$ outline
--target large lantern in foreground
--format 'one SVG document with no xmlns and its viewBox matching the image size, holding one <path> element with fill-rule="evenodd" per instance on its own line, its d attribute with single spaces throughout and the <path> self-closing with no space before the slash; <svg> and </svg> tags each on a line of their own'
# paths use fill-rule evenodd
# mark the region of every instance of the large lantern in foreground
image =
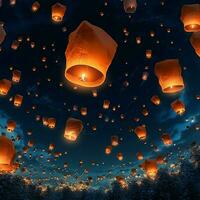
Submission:
<svg viewBox="0 0 200 200">
<path fill-rule="evenodd" d="M 185 31 L 188 32 L 196 32 L 200 31 L 200 4 L 191 4 L 189 5 L 184 5 L 182 8 L 181 17 L 182 23 L 183 21 Z"/>
<path fill-rule="evenodd" d="M 146 172 L 147 177 L 151 179 L 155 179 L 158 172 L 157 162 L 154 160 L 146 160 L 141 164 L 141 168 Z"/>
<path fill-rule="evenodd" d="M 83 129 L 83 126 L 82 121 L 78 120 L 79 119 L 69 118 L 66 123 L 66 126 L 64 136 L 68 141 L 76 141 L 78 137 Z"/>
<path fill-rule="evenodd" d="M 15 171 L 18 167 L 18 165 L 16 164 L 14 164 L 15 154 L 16 154 L 14 145 L 12 141 L 5 136 L 0 136 L 0 172 L 2 172 L 6 173 Z"/>
<path fill-rule="evenodd" d="M 193 47 L 197 55 L 200 57 L 200 32 L 195 32 L 197 33 L 193 33 L 190 39 L 191 44 Z"/>
<path fill-rule="evenodd" d="M 147 136 L 147 133 L 145 125 L 140 126 L 136 127 L 134 131 L 140 140 L 145 140 Z"/>
<path fill-rule="evenodd" d="M 179 63 L 178 59 L 170 59 L 166 60 L 156 63 L 155 68 L 155 73 L 159 81 L 159 83 L 162 89 L 163 93 L 175 93 L 179 92 L 184 89 L 184 84 L 182 76 L 182 72 L 181 67 Z"/>
<path fill-rule="evenodd" d="M 58 23 L 63 21 L 63 18 L 65 14 L 66 8 L 66 6 L 59 3 L 57 3 L 53 5 L 52 8 L 52 19 L 53 21 Z"/>
<path fill-rule="evenodd" d="M 4 95 L 3 96 L 7 95 L 7 94 L 9 91 L 11 87 L 12 86 L 11 81 L 10 81 L 6 79 L 2 79 L 1 81 L 0 79 L 0 95 Z"/>
<path fill-rule="evenodd" d="M 163 134 L 161 138 L 165 146 L 169 146 L 173 144 L 173 142 L 169 134 Z"/>
<path fill-rule="evenodd" d="M 137 4 L 136 0 L 123 0 L 123 4 L 125 12 L 128 13 L 135 13 L 135 12 L 137 8 Z"/>
<path fill-rule="evenodd" d="M 69 37 L 69 41 L 66 52 L 66 68 L 65 75 L 66 79 L 74 84 L 79 85 L 85 87 L 96 87 L 101 85 L 105 81 L 108 68 L 112 61 L 116 51 L 117 47 L 116 43 L 105 31 L 98 27 L 93 25 L 86 21 L 83 21 L 75 31 L 71 33 Z"/>
<path fill-rule="evenodd" d="M 183 102 L 179 100 L 177 100 L 173 102 L 172 101 L 171 106 L 174 111 L 175 112 L 179 115 L 180 115 L 184 114 L 185 110 L 185 106 Z"/>
</svg>

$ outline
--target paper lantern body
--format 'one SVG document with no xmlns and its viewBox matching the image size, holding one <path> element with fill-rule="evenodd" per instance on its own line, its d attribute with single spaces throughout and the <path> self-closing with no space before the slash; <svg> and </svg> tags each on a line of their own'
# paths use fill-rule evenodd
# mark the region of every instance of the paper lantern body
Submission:
<svg viewBox="0 0 200 200">
<path fill-rule="evenodd" d="M 111 145 L 114 146 L 118 146 L 119 144 L 119 140 L 118 136 L 112 136 L 111 139 Z"/>
<path fill-rule="evenodd" d="M 13 72 L 12 81 L 15 83 L 19 83 L 21 78 L 21 72 L 18 70 L 14 70 Z"/>
<path fill-rule="evenodd" d="M 63 20 L 64 14 L 65 16 L 66 6 L 63 5 L 59 3 L 57 3 L 53 5 L 52 8 L 52 20 L 57 23 L 62 22 Z"/>
<path fill-rule="evenodd" d="M 135 12 L 137 8 L 137 1 L 135 0 L 123 0 L 123 4 L 125 12 L 128 13 L 135 13 Z"/>
<path fill-rule="evenodd" d="M 4 29 L 3 25 L 0 25 L 0 44 L 2 44 L 5 39 L 6 35 L 6 33 Z"/>
<path fill-rule="evenodd" d="M 138 126 L 137 129 L 136 127 L 134 131 L 140 140 L 145 140 L 147 136 L 147 133 L 146 128 L 143 124 L 142 126 Z"/>
<path fill-rule="evenodd" d="M 14 106 L 19 107 L 22 105 L 23 97 L 23 96 L 17 94 L 16 96 L 15 94 L 14 101 Z"/>
<path fill-rule="evenodd" d="M 7 93 L 8 93 L 10 89 L 12 84 L 10 83 L 12 82 L 6 79 L 2 79 L 1 81 L 0 79 L 0 95 L 4 95 L 3 96 L 7 95 Z"/>
<path fill-rule="evenodd" d="M 123 160 L 123 155 L 120 151 L 117 155 L 118 160 L 121 161 Z"/>
<path fill-rule="evenodd" d="M 77 140 L 78 137 L 83 129 L 83 126 L 82 121 L 78 120 L 79 119 L 69 118 L 66 123 L 66 126 L 64 136 L 68 141 L 72 141 L 72 142 Z"/>
<path fill-rule="evenodd" d="M 40 7 L 40 3 L 37 1 L 35 1 L 32 5 L 32 12 L 37 12 L 38 11 Z"/>
<path fill-rule="evenodd" d="M 165 146 L 169 146 L 173 144 L 173 142 L 169 134 L 163 134 L 162 137 L 161 137 L 163 142 Z"/>
<path fill-rule="evenodd" d="M 15 130 L 16 126 L 16 122 L 13 120 L 8 120 L 7 123 L 7 131 L 9 132 L 13 132 Z"/>
<path fill-rule="evenodd" d="M 177 100 L 173 102 L 172 101 L 171 106 L 174 111 L 175 112 L 179 115 L 181 115 L 185 113 L 185 106 L 183 102 L 179 100 Z"/>
<path fill-rule="evenodd" d="M 145 160 L 144 163 L 141 164 L 142 169 L 145 170 L 147 177 L 151 179 L 155 179 L 156 176 L 158 172 L 157 162 L 154 160 Z"/>
<path fill-rule="evenodd" d="M 110 103 L 110 101 L 108 100 L 104 100 L 103 107 L 105 109 L 109 109 Z"/>
<path fill-rule="evenodd" d="M 176 59 L 171 59 L 167 60 L 156 63 L 155 68 L 155 73 L 159 81 L 159 83 L 162 89 L 163 93 L 175 93 L 179 92 L 184 89 L 184 84 L 182 76 L 182 72 L 181 67 L 178 60 Z"/>
<path fill-rule="evenodd" d="M 183 21 L 185 31 L 188 32 L 199 32 L 200 30 L 200 4 L 191 4 L 189 5 L 184 5 L 182 8 L 181 17 L 182 23 Z"/>
<path fill-rule="evenodd" d="M 56 126 L 56 119 L 54 118 L 48 118 L 48 127 L 52 129 L 54 129 Z"/>
<path fill-rule="evenodd" d="M 104 83 L 109 65 L 111 64 L 117 48 L 117 44 L 105 31 L 98 27 L 93 25 L 86 21 L 83 21 L 75 31 L 71 33 L 69 37 L 69 41 L 66 52 L 66 67 L 65 76 L 67 80 L 74 84 L 85 87 L 95 87 L 99 86 Z"/>
<path fill-rule="evenodd" d="M 151 102 L 156 105 L 160 105 L 160 98 L 158 96 L 154 95 L 151 99 Z"/>
<path fill-rule="evenodd" d="M 110 153 L 111 155 L 112 150 L 112 146 L 107 146 L 105 149 L 105 154 L 109 155 Z"/>
<path fill-rule="evenodd" d="M 143 154 L 140 152 L 138 152 L 137 155 L 137 159 L 139 160 L 143 160 Z"/>
<path fill-rule="evenodd" d="M 200 57 L 200 32 L 195 32 L 197 33 L 193 33 L 190 39 L 191 44 L 193 47 L 197 55 Z"/>
</svg>

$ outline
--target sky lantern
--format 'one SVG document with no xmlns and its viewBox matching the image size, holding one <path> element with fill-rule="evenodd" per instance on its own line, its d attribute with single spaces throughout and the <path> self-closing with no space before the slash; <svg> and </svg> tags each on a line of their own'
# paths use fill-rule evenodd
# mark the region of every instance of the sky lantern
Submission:
<svg viewBox="0 0 200 200">
<path fill-rule="evenodd" d="M 49 146 L 48 150 L 49 148 L 49 152 L 50 151 L 54 150 L 55 146 L 56 145 L 51 143 Z"/>
<path fill-rule="evenodd" d="M 139 36 L 137 37 L 136 38 L 136 42 L 137 44 L 141 44 L 142 40 L 140 36 Z"/>
<path fill-rule="evenodd" d="M 16 50 L 17 50 L 20 44 L 20 42 L 16 40 L 14 40 L 11 45 L 11 49 Z"/>
<path fill-rule="evenodd" d="M 48 126 L 49 122 L 48 123 L 48 118 L 47 117 L 43 117 L 42 120 L 44 126 Z"/>
<path fill-rule="evenodd" d="M 22 96 L 18 94 L 16 96 L 15 94 L 14 101 L 14 106 L 19 107 L 21 107 L 23 99 L 23 96 Z"/>
<path fill-rule="evenodd" d="M 59 3 L 57 3 L 53 5 L 52 8 L 52 20 L 57 23 L 62 22 L 63 20 L 63 18 L 65 14 L 66 10 L 66 6 Z"/>
<path fill-rule="evenodd" d="M 120 161 L 124 160 L 123 159 L 123 155 L 120 151 L 117 155 L 117 159 Z"/>
<path fill-rule="evenodd" d="M 165 146 L 169 146 L 173 144 L 173 142 L 169 134 L 163 134 L 161 137 L 162 140 Z"/>
<path fill-rule="evenodd" d="M 125 189 L 126 188 L 128 188 L 128 185 L 124 177 L 120 176 L 116 176 L 116 180 L 119 184 L 121 187 Z"/>
<path fill-rule="evenodd" d="M 131 169 L 131 174 L 133 177 L 137 175 L 137 170 L 134 168 Z"/>
<path fill-rule="evenodd" d="M 2 79 L 1 81 L 0 79 L 0 95 L 4 95 L 3 96 L 7 95 L 7 94 L 9 91 L 11 87 L 12 86 L 11 81 L 10 81 L 6 79 Z"/>
<path fill-rule="evenodd" d="M 72 141 L 72 142 L 77 140 L 78 137 L 83 129 L 83 126 L 82 121 L 79 120 L 74 118 L 69 118 L 66 123 L 65 132 L 64 131 L 64 136 L 68 141 Z"/>
<path fill-rule="evenodd" d="M 184 84 L 183 80 L 181 67 L 178 59 L 170 59 L 166 60 L 156 63 L 155 68 L 155 74 L 157 77 L 159 81 L 159 83 L 162 89 L 163 93 L 171 93 L 171 94 L 179 92 L 184 89 Z"/>
<path fill-rule="evenodd" d="M 28 143 L 28 147 L 32 148 L 34 146 L 34 142 L 31 140 L 29 140 Z"/>
<path fill-rule="evenodd" d="M 152 50 L 146 50 L 146 57 L 147 59 L 151 59 L 152 57 Z"/>
<path fill-rule="evenodd" d="M 138 160 L 143 160 L 143 156 L 142 152 L 138 152 L 136 155 Z"/>
<path fill-rule="evenodd" d="M 140 140 L 146 140 L 147 134 L 146 128 L 145 125 L 141 125 L 141 126 L 136 127 L 134 131 Z"/>
<path fill-rule="evenodd" d="M 181 21 L 183 22 L 185 31 L 188 32 L 199 32 L 200 30 L 200 4 L 188 4 L 190 5 L 185 5 L 182 7 L 181 16 Z"/>
<path fill-rule="evenodd" d="M 114 146 L 118 146 L 119 144 L 119 140 L 118 136 L 112 136 L 111 139 L 111 145 Z"/>
<path fill-rule="evenodd" d="M 196 32 L 194 33 L 193 33 L 190 39 L 190 42 L 196 53 L 200 58 L 200 32 Z"/>
<path fill-rule="evenodd" d="M 161 165 L 166 163 L 165 158 L 164 156 L 160 155 L 159 154 L 156 158 L 157 165 L 158 164 L 160 164 Z"/>
<path fill-rule="evenodd" d="M 86 116 L 87 114 L 87 108 L 86 107 L 82 107 L 80 111 L 82 116 Z"/>
<path fill-rule="evenodd" d="M 125 12 L 128 13 L 135 13 L 135 12 L 137 8 L 137 1 L 135 0 L 123 0 L 123 4 Z"/>
<path fill-rule="evenodd" d="M 5 39 L 6 35 L 6 32 L 5 32 L 3 24 L 1 24 L 0 27 L 0 44 L 2 44 Z"/>
<path fill-rule="evenodd" d="M 50 129 L 54 129 L 56 126 L 56 119 L 54 118 L 48 118 L 48 126 Z"/>
<path fill-rule="evenodd" d="M 158 172 L 157 162 L 154 160 L 146 160 L 140 165 L 142 169 L 146 172 L 147 177 L 154 180 L 155 179 Z"/>
<path fill-rule="evenodd" d="M 32 5 L 31 10 L 32 8 L 32 12 L 37 12 L 38 11 L 40 7 L 40 3 L 37 1 L 35 1 Z"/>
<path fill-rule="evenodd" d="M 159 104 L 160 106 L 160 99 L 157 95 L 153 95 L 155 96 L 152 96 L 151 101 L 152 103 L 158 106 Z"/>
<path fill-rule="evenodd" d="M 16 0 L 10 0 L 10 4 L 11 6 L 15 6 L 16 4 Z"/>
<path fill-rule="evenodd" d="M 105 109 L 109 109 L 110 103 L 110 101 L 108 100 L 104 100 L 103 105 L 104 110 Z"/>
<path fill-rule="evenodd" d="M 83 21 L 75 31 L 70 34 L 69 38 L 69 42 L 66 51 L 66 65 L 65 76 L 67 80 L 74 84 L 79 85 L 85 87 L 95 87 L 99 86 L 103 84 L 106 78 L 107 71 L 114 57 L 117 47 L 117 43 L 102 29 L 94 25 L 93 25 L 86 21 Z"/>
<path fill-rule="evenodd" d="M 111 155 L 112 150 L 112 146 L 107 146 L 105 149 L 105 154 L 109 155 L 110 153 Z"/>
<path fill-rule="evenodd" d="M 185 113 L 185 106 L 183 102 L 179 100 L 175 100 L 175 101 L 171 103 L 171 106 L 174 111 L 175 112 L 179 115 L 181 115 Z"/>
<path fill-rule="evenodd" d="M 148 108 L 144 108 L 143 110 L 142 108 L 142 113 L 145 117 L 149 115 L 149 113 L 147 109 Z"/>
<path fill-rule="evenodd" d="M 7 123 L 7 131 L 9 132 L 13 132 L 15 130 L 16 126 L 16 122 L 13 120 L 8 120 Z"/>
<path fill-rule="evenodd" d="M 17 83 L 19 83 L 21 78 L 21 71 L 17 70 L 13 70 L 12 77 L 12 82 Z"/>
<path fill-rule="evenodd" d="M 15 148 L 13 143 L 12 140 L 11 140 L 5 136 L 0 136 L 0 172 L 5 172 L 5 173 L 17 171 L 15 170 L 19 167 L 17 163 L 14 163 L 15 156 L 16 154 Z"/>
</svg>

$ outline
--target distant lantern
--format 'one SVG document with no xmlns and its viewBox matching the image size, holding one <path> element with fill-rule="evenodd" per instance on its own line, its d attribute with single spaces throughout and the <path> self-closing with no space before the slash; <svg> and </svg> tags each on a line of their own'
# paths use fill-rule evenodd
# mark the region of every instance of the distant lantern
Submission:
<svg viewBox="0 0 200 200">
<path fill-rule="evenodd" d="M 160 98 L 158 96 L 154 95 L 153 97 L 152 95 L 151 102 L 156 105 L 160 105 Z"/>
<path fill-rule="evenodd" d="M 160 164 L 161 165 L 166 163 L 165 158 L 164 156 L 160 155 L 158 155 L 156 159 L 157 164 Z"/>
<path fill-rule="evenodd" d="M 143 110 L 142 108 L 142 113 L 145 117 L 149 115 L 149 113 L 147 109 L 145 107 Z"/>
<path fill-rule="evenodd" d="M 11 81 L 10 81 L 6 79 L 2 79 L 1 81 L 0 79 L 0 95 L 4 95 L 3 96 L 7 95 L 7 94 L 9 91 L 11 87 L 12 86 Z"/>
<path fill-rule="evenodd" d="M 104 100 L 103 107 L 105 109 L 109 109 L 110 103 L 110 101 L 108 100 Z"/>
<path fill-rule="evenodd" d="M 182 8 L 181 17 L 182 23 L 183 21 L 185 31 L 188 32 L 199 32 L 200 30 L 200 4 L 188 4 L 190 5 L 184 5 Z"/>
<path fill-rule="evenodd" d="M 166 60 L 156 63 L 155 68 L 155 73 L 159 81 L 159 83 L 162 89 L 163 93 L 175 93 L 179 92 L 184 89 L 184 84 L 182 76 L 182 72 L 180 64 L 178 59 L 168 59 L 170 60 Z"/>
<path fill-rule="evenodd" d="M 34 142 L 31 140 L 29 140 L 28 143 L 28 147 L 32 148 L 34 146 Z"/>
<path fill-rule="evenodd" d="M 21 71 L 17 70 L 14 70 L 13 73 L 12 77 L 12 81 L 15 83 L 19 83 L 21 78 Z"/>
<path fill-rule="evenodd" d="M 52 19 L 53 21 L 58 23 L 63 21 L 63 18 L 65 14 L 66 10 L 66 6 L 59 3 L 57 3 L 53 5 L 52 8 Z"/>
<path fill-rule="evenodd" d="M 185 113 L 185 106 L 183 102 L 179 100 L 175 100 L 175 101 L 171 103 L 171 106 L 174 111 L 175 112 L 179 115 L 181 115 Z"/>
<path fill-rule="evenodd" d="M 151 59 L 152 57 L 152 50 L 146 50 L 146 57 L 147 59 Z"/>
<path fill-rule="evenodd" d="M 48 118 L 48 126 L 50 129 L 54 129 L 56 126 L 56 119 L 54 118 Z"/>
<path fill-rule="evenodd" d="M 37 12 L 38 11 L 40 7 L 40 3 L 37 1 L 35 1 L 32 5 L 31 10 L 32 8 L 32 12 Z"/>
<path fill-rule="evenodd" d="M 48 122 L 49 124 L 48 119 L 49 118 L 44 117 L 43 116 L 42 121 L 44 126 L 48 126 Z"/>
<path fill-rule="evenodd" d="M 158 172 L 157 162 L 154 160 L 146 160 L 141 164 L 141 168 L 146 172 L 147 177 L 151 179 L 155 179 Z"/>
<path fill-rule="evenodd" d="M 15 94 L 14 101 L 14 106 L 19 107 L 21 107 L 23 99 L 23 96 L 17 94 L 16 96 Z"/>
<path fill-rule="evenodd" d="M 125 12 L 128 13 L 135 13 L 135 12 L 137 8 L 137 1 L 135 0 L 123 0 L 123 4 Z"/>
<path fill-rule="evenodd" d="M 117 155 L 118 160 L 121 161 L 123 160 L 123 155 L 120 151 Z"/>
<path fill-rule="evenodd" d="M 10 139 L 5 136 L 0 136 L 0 171 L 3 172 L 8 173 L 13 172 L 18 168 L 18 164 L 16 163 L 14 163 L 14 161 L 16 153 L 15 148 L 13 143 Z"/>
<path fill-rule="evenodd" d="M 75 31 L 71 33 L 69 37 L 69 41 L 66 52 L 66 68 L 65 75 L 66 79 L 74 84 L 79 85 L 85 87 L 96 87 L 102 85 L 106 79 L 106 75 L 108 68 L 112 62 L 117 48 L 117 43 L 103 30 L 97 26 L 93 25 L 86 21 L 83 21 Z"/>
<path fill-rule="evenodd" d="M 16 40 L 12 42 L 11 47 L 13 50 L 17 50 L 20 44 L 20 42 Z"/>
<path fill-rule="evenodd" d="M 6 33 L 4 29 L 3 24 L 1 24 L 0 27 L 0 44 L 2 44 L 5 39 L 6 35 Z"/>
<path fill-rule="evenodd" d="M 79 119 L 69 118 L 66 123 L 65 131 L 64 136 L 68 141 L 76 141 L 78 137 L 83 129 L 83 126 L 82 121 L 78 120 Z"/>
<path fill-rule="evenodd" d="M 131 174 L 132 176 L 136 176 L 137 172 L 138 171 L 134 168 L 131 169 Z"/>
<path fill-rule="evenodd" d="M 128 185 L 124 177 L 120 176 L 116 176 L 116 180 L 123 189 L 124 187 L 124 189 L 128 187 Z"/>
<path fill-rule="evenodd" d="M 48 150 L 49 148 L 49 152 L 50 151 L 54 150 L 55 146 L 55 144 L 50 144 Z"/>
<path fill-rule="evenodd" d="M 119 140 L 118 136 L 112 136 L 111 139 L 111 145 L 114 146 L 118 146 L 119 144 Z"/>
<path fill-rule="evenodd" d="M 136 127 L 134 131 L 140 140 L 146 140 L 147 134 L 147 133 L 145 125 L 141 125 L 143 126 L 138 126 L 137 129 Z"/>
<path fill-rule="evenodd" d="M 9 132 L 13 132 L 15 130 L 16 126 L 16 122 L 13 120 L 8 120 L 7 123 L 7 131 Z"/>
<path fill-rule="evenodd" d="M 163 142 L 165 146 L 169 146 L 172 145 L 173 142 L 169 134 L 163 134 L 161 137 Z"/>
<path fill-rule="evenodd" d="M 86 116 L 87 114 L 87 108 L 86 107 L 82 107 L 80 111 L 82 116 Z"/>
<path fill-rule="evenodd" d="M 142 152 L 138 152 L 136 155 L 138 160 L 143 160 L 143 156 Z"/>
<path fill-rule="evenodd" d="M 110 153 L 111 155 L 112 150 L 112 146 L 107 146 L 105 149 L 105 154 L 109 155 Z"/>
<path fill-rule="evenodd" d="M 141 44 L 142 41 L 140 36 L 139 36 L 137 37 L 136 38 L 136 42 L 137 44 Z"/>
<path fill-rule="evenodd" d="M 15 6 L 16 4 L 16 0 L 10 0 L 10 4 L 11 6 Z"/>
<path fill-rule="evenodd" d="M 200 57 L 200 32 L 195 32 L 197 33 L 193 33 L 190 39 L 191 44 L 193 47 L 197 55 Z"/>
</svg>

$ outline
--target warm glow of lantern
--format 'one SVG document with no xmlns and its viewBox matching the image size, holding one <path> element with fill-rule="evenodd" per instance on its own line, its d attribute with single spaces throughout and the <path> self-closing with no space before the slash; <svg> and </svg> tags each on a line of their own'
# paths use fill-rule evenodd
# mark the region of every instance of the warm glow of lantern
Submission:
<svg viewBox="0 0 200 200">
<path fill-rule="evenodd" d="M 54 129 L 56 126 L 56 119 L 54 118 L 48 118 L 48 127 L 52 129 Z"/>
<path fill-rule="evenodd" d="M 66 10 L 66 6 L 59 3 L 57 3 L 53 5 L 52 8 L 52 20 L 57 23 L 62 22 L 63 20 L 63 18 L 65 14 Z"/>
<path fill-rule="evenodd" d="M 134 131 L 140 140 L 146 140 L 147 134 L 146 128 L 143 124 L 142 126 L 138 126 L 137 129 L 136 127 Z"/>
<path fill-rule="evenodd" d="M 55 146 L 55 144 L 50 144 L 48 150 L 49 148 L 49 152 L 50 151 L 54 150 Z"/>
<path fill-rule="evenodd" d="M 18 167 L 18 165 L 14 163 L 15 155 L 16 154 L 14 145 L 12 141 L 5 136 L 0 136 L 0 171 L 3 172 L 7 173 L 14 172 Z"/>
<path fill-rule="evenodd" d="M 172 101 L 171 106 L 174 111 L 175 112 L 179 115 L 181 115 L 185 113 L 185 106 L 183 102 L 179 100 L 177 100 L 173 102 Z"/>
<path fill-rule="evenodd" d="M 125 12 L 128 13 L 135 13 L 135 12 L 137 8 L 137 1 L 135 0 L 123 0 L 123 4 Z"/>
<path fill-rule="evenodd" d="M 162 137 L 161 137 L 163 142 L 165 146 L 169 146 L 173 144 L 173 142 L 169 134 L 163 134 Z"/>
<path fill-rule="evenodd" d="M 114 146 L 118 146 L 119 144 L 119 140 L 118 136 L 112 136 L 111 139 L 111 145 Z"/>
<path fill-rule="evenodd" d="M 87 108 L 86 107 L 82 107 L 80 111 L 82 116 L 86 116 L 87 114 Z"/>
<path fill-rule="evenodd" d="M 7 131 L 9 132 L 13 132 L 15 130 L 16 126 L 16 122 L 13 120 L 8 120 L 7 123 Z"/>
<path fill-rule="evenodd" d="M 156 63 L 155 68 L 155 73 L 159 81 L 159 83 L 162 89 L 163 93 L 175 93 L 179 92 L 184 89 L 184 84 L 182 76 L 182 72 L 181 67 L 178 60 L 176 59 L 168 59 L 170 60 L 166 60 Z"/>
<path fill-rule="evenodd" d="M 76 141 L 81 132 L 83 128 L 83 126 L 82 121 L 78 120 L 79 119 L 69 118 L 66 123 L 66 126 L 64 136 L 68 141 Z"/>
<path fill-rule="evenodd" d="M 197 55 L 200 57 L 200 32 L 195 32 L 197 33 L 193 33 L 190 39 L 191 44 L 193 47 Z"/>
<path fill-rule="evenodd" d="M 109 109 L 110 103 L 110 101 L 108 100 L 104 100 L 103 107 L 105 109 Z"/>
<path fill-rule="evenodd" d="M 124 177 L 120 176 L 116 176 L 116 180 L 119 184 L 121 187 L 125 189 L 126 188 L 128 188 L 128 185 Z"/>
<path fill-rule="evenodd" d="M 137 159 L 139 160 L 143 160 L 143 156 L 142 152 L 138 152 L 137 155 Z"/>
<path fill-rule="evenodd" d="M 158 96 L 154 95 L 153 97 L 152 95 L 151 102 L 156 105 L 160 105 L 160 98 Z"/>
<path fill-rule="evenodd" d="M 183 21 L 185 31 L 188 32 L 199 32 L 200 30 L 200 4 L 188 4 L 190 5 L 184 5 L 182 8 L 181 17 L 182 23 Z"/>
<path fill-rule="evenodd" d="M 147 59 L 151 59 L 152 57 L 152 50 L 146 50 L 146 57 Z"/>
<path fill-rule="evenodd" d="M 17 94 L 16 96 L 15 94 L 14 101 L 14 106 L 19 107 L 21 107 L 23 99 L 23 96 Z"/>
<path fill-rule="evenodd" d="M 74 84 L 79 85 L 85 87 L 96 87 L 101 85 L 105 81 L 108 68 L 112 61 L 116 51 L 117 47 L 116 43 L 105 31 L 98 27 L 93 25 L 86 21 L 83 21 L 75 31 L 71 33 L 69 37 L 69 41 L 66 52 L 66 68 L 65 75 L 66 79 Z"/>
<path fill-rule="evenodd" d="M 109 155 L 110 153 L 111 155 L 112 150 L 112 146 L 107 146 L 105 149 L 105 154 Z"/>
<path fill-rule="evenodd" d="M 123 160 L 123 155 L 120 151 L 117 155 L 118 160 L 121 161 Z"/>
<path fill-rule="evenodd" d="M 145 170 L 147 177 L 154 180 L 155 179 L 158 172 L 158 169 L 157 164 L 155 160 L 145 160 L 144 163 L 141 164 L 141 168 L 144 170 Z"/>
<path fill-rule="evenodd" d="M 19 83 L 21 78 L 21 71 L 17 70 L 14 70 L 13 73 L 12 77 L 12 81 L 15 83 Z"/>
<path fill-rule="evenodd" d="M 6 79 L 2 79 L 1 81 L 0 79 L 0 95 L 4 95 L 3 96 L 7 95 L 7 94 L 9 91 L 11 87 L 12 86 L 11 81 L 10 81 Z"/>
<path fill-rule="evenodd" d="M 32 5 L 32 12 L 37 12 L 38 11 L 40 7 L 40 3 L 37 1 L 35 1 Z"/>
</svg>

